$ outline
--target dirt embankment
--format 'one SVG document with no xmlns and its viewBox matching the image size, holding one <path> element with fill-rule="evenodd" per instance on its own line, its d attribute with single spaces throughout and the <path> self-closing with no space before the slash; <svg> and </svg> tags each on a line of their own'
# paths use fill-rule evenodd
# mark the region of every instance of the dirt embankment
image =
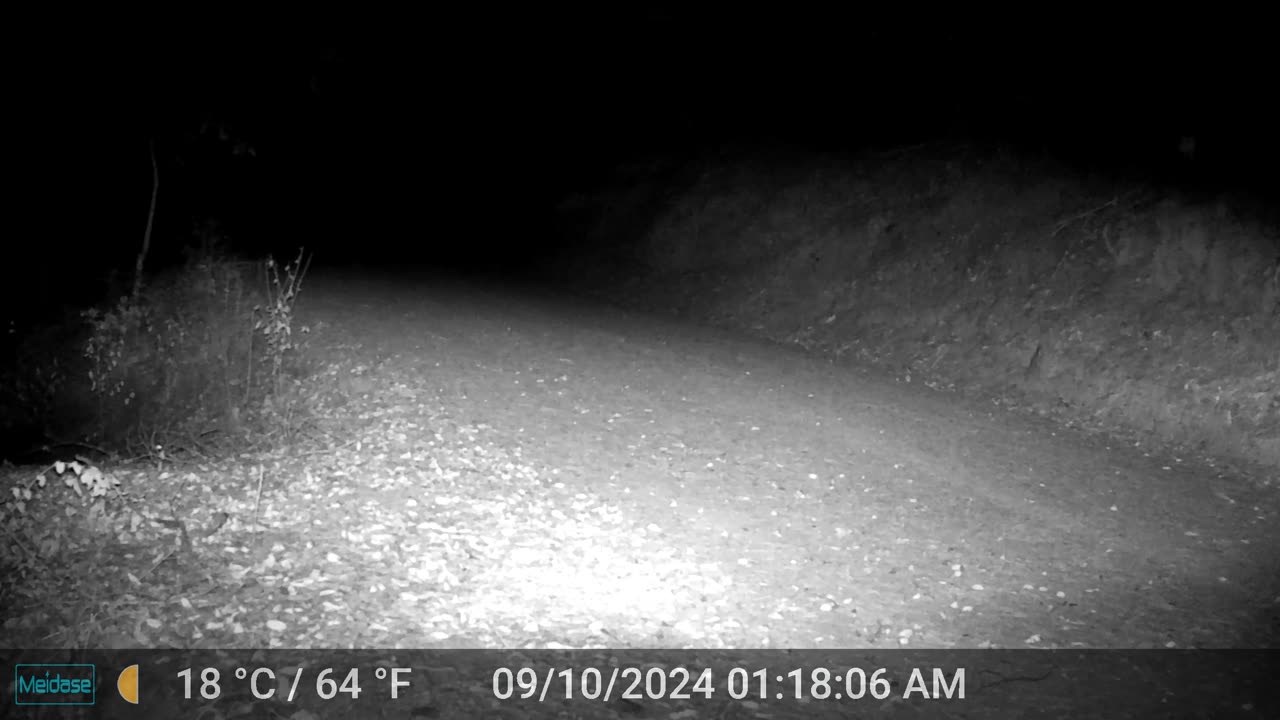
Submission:
<svg viewBox="0 0 1280 720">
<path fill-rule="evenodd" d="M 562 266 L 614 300 L 663 310 L 895 369 L 901 379 L 981 395 L 1082 426 L 1118 432 L 1136 443 L 1159 443 L 1280 470 L 1280 230 L 1238 196 L 1193 197 L 1136 180 L 1100 180 L 1039 162 L 963 148 L 916 147 L 839 162 L 798 156 L 725 156 L 693 162 L 659 161 L 620 169 L 610 190 L 576 196 L 561 208 L 569 231 L 589 241 L 592 249 Z"/>
</svg>

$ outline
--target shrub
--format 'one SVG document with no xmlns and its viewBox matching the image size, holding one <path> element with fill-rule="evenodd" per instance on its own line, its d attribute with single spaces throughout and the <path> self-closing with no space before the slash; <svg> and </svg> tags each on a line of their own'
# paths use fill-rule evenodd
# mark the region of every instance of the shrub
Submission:
<svg viewBox="0 0 1280 720">
<path fill-rule="evenodd" d="M 294 261 L 281 269 L 271 257 L 260 263 L 241 261 L 209 248 L 190 256 L 185 264 L 154 279 L 138 293 L 126 296 L 107 308 L 85 311 L 91 334 L 84 346 L 96 409 L 99 437 L 110 444 L 121 445 L 130 436 L 151 438 L 156 434 L 186 436 L 206 434 L 211 427 L 237 435 L 242 429 L 242 420 L 271 396 L 283 393 L 287 359 L 299 351 L 293 313 L 306 267 L 302 250 Z M 255 288 L 255 278 L 265 278 L 262 288 Z"/>
</svg>

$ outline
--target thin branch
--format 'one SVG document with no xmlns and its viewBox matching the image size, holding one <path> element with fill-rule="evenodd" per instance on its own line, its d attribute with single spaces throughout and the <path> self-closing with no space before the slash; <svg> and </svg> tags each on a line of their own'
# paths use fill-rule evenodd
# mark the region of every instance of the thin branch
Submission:
<svg viewBox="0 0 1280 720">
<path fill-rule="evenodd" d="M 1086 211 L 1080 213 L 1060 222 L 1051 234 L 1049 238 L 1054 238 L 1066 228 L 1077 221 L 1086 218 L 1118 203 L 1120 196 L 1117 196 L 1104 203 Z"/>
<path fill-rule="evenodd" d="M 150 247 L 157 201 L 159 178 L 158 167 L 155 150 L 155 142 L 153 138 L 149 143 L 149 151 L 153 174 L 153 184 L 147 220 L 142 247 L 137 257 L 135 265 L 135 275 L 132 296 L 136 297 L 140 292 L 142 281 L 144 263 Z"/>
</svg>

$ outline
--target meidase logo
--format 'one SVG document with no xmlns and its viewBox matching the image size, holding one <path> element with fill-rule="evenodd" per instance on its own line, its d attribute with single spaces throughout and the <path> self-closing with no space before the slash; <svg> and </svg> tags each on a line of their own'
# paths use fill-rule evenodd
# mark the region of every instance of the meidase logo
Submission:
<svg viewBox="0 0 1280 720">
<path fill-rule="evenodd" d="M 95 664 L 16 664 L 15 669 L 14 697 L 16 705 L 94 705 L 96 698 L 96 687 Z"/>
</svg>

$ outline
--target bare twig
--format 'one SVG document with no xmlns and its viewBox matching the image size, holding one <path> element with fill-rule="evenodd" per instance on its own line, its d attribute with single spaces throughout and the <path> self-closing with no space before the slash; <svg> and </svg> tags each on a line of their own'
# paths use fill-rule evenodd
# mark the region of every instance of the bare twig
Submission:
<svg viewBox="0 0 1280 720">
<path fill-rule="evenodd" d="M 137 297 L 141 288 L 144 264 L 149 251 L 151 240 L 157 200 L 159 179 L 158 166 L 155 150 L 155 142 L 153 138 L 149 143 L 149 149 L 151 164 L 153 172 L 153 185 L 142 246 L 137 256 L 135 266 L 135 275 L 132 293 L 132 297 Z"/>
<path fill-rule="evenodd" d="M 317 449 L 293 454 L 292 457 L 303 457 L 326 454 L 353 447 L 359 440 L 352 440 L 339 446 Z"/>
<path fill-rule="evenodd" d="M 260 464 L 258 468 L 258 472 L 259 476 L 255 501 L 254 514 L 254 525 L 257 526 L 259 522 L 259 513 L 262 490 L 265 472 L 264 466 Z"/>
<path fill-rule="evenodd" d="M 1055 237 L 1068 227 L 1078 221 L 1089 217 L 1109 207 L 1114 206 L 1118 203 L 1120 196 L 1115 196 L 1110 200 L 1096 207 L 1078 214 L 1059 222 L 1050 236 L 1051 239 Z"/>
<path fill-rule="evenodd" d="M 1131 191 L 1122 195 L 1115 196 L 1110 200 L 1095 207 L 1059 222 L 1049 237 L 1053 239 L 1065 229 L 1076 222 L 1096 214 L 1107 208 L 1116 206 L 1122 197 L 1127 198 L 1135 193 Z M 1080 239 L 1078 238 L 1068 244 L 1067 248 L 1063 252 L 1045 284 L 1050 284 L 1056 277 L 1070 255 L 1080 243 Z"/>
<path fill-rule="evenodd" d="M 1120 255 L 1121 255 L 1120 251 L 1111 241 L 1109 232 L 1110 228 L 1110 224 L 1103 226 L 1102 233 L 1102 240 L 1105 248 L 1113 260 L 1119 261 Z"/>
</svg>

